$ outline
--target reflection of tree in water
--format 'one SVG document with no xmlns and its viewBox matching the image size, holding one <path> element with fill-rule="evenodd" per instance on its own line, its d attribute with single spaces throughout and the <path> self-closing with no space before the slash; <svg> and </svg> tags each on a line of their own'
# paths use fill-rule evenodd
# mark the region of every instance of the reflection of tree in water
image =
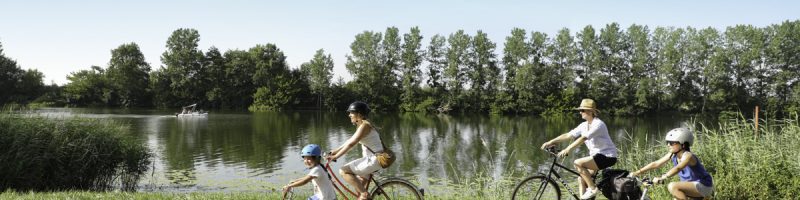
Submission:
<svg viewBox="0 0 800 200">
<path fill-rule="evenodd" d="M 253 129 L 247 138 L 242 138 L 250 141 L 241 143 L 244 146 L 238 152 L 246 160 L 248 168 L 256 168 L 265 170 L 261 174 L 267 174 L 272 172 L 278 168 L 283 157 L 285 149 L 289 146 L 301 146 L 306 144 L 299 144 L 300 140 L 302 136 L 301 132 L 311 120 L 303 119 L 306 115 L 301 116 L 301 114 L 296 112 L 287 113 L 283 112 L 263 112 L 263 113 L 253 113 L 252 125 Z M 292 156 L 292 153 L 287 154 Z"/>
</svg>

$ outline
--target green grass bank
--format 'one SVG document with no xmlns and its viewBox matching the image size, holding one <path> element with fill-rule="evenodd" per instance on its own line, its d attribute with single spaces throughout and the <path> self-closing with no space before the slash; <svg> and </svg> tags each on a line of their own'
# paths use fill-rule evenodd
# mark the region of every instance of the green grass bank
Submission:
<svg viewBox="0 0 800 200">
<path fill-rule="evenodd" d="M 114 188 L 126 190 L 134 189 L 140 178 L 148 169 L 151 155 L 143 144 L 131 137 L 129 128 L 125 125 L 107 120 L 76 118 L 56 118 L 7 113 L 0 113 L 0 153 L 0 186 L 0 190 L 33 191 L 90 190 L 104 190 Z"/>
</svg>

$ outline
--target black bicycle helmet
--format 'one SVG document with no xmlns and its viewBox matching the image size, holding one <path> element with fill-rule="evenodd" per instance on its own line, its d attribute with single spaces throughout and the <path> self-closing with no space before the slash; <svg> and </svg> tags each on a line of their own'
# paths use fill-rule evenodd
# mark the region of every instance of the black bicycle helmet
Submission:
<svg viewBox="0 0 800 200">
<path fill-rule="evenodd" d="M 353 112 L 361 114 L 365 116 L 366 116 L 370 113 L 370 109 L 366 103 L 359 101 L 355 101 L 348 106 L 347 111 L 348 112 Z"/>
</svg>

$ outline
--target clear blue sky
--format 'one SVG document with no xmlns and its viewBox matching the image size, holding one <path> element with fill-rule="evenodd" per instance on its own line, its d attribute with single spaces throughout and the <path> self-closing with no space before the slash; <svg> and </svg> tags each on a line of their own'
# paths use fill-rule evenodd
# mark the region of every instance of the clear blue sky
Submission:
<svg viewBox="0 0 800 200">
<path fill-rule="evenodd" d="M 471 35 L 482 29 L 498 47 L 498 55 L 502 50 L 504 39 L 514 27 L 544 32 L 552 36 L 561 28 L 569 28 L 573 33 L 589 24 L 599 29 L 612 22 L 617 22 L 624 28 L 634 24 L 647 25 L 652 29 L 657 26 L 692 27 L 700 28 L 711 27 L 720 29 L 739 24 L 750 24 L 760 27 L 800 18 L 800 3 L 796 1 L 644 1 L 472 1 L 285 1 L 161 1 L 141 0 L 128 2 L 91 0 L 83 1 L 51 1 L 31 0 L 10 2 L 3 0 L 0 4 L 0 39 L 6 56 L 16 60 L 23 69 L 35 68 L 45 73 L 45 83 L 65 84 L 67 74 L 96 65 L 106 68 L 110 57 L 110 51 L 123 43 L 137 42 L 153 70 L 161 66 L 160 56 L 165 50 L 166 39 L 177 28 L 193 28 L 199 31 L 201 38 L 199 45 L 204 52 L 214 45 L 223 52 L 230 49 L 247 49 L 258 44 L 273 43 L 283 50 L 291 67 L 295 68 L 311 59 L 316 50 L 322 48 L 333 56 L 335 64 L 334 77 L 351 78 L 343 66 L 355 35 L 366 30 L 382 32 L 389 26 L 398 27 L 403 35 L 410 27 L 420 26 L 426 47 L 433 34 L 448 35 L 462 28 Z"/>
</svg>

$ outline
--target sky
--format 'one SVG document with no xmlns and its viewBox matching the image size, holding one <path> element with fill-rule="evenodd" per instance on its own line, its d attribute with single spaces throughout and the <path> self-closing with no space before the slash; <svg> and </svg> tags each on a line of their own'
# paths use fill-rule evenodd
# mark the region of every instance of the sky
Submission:
<svg viewBox="0 0 800 200">
<path fill-rule="evenodd" d="M 55 83 L 61 85 L 68 83 L 67 77 L 70 73 L 96 66 L 107 68 L 112 50 L 126 43 L 136 42 L 153 70 L 162 67 L 161 55 L 166 49 L 166 39 L 178 28 L 194 28 L 200 33 L 199 49 L 205 52 L 213 46 L 223 51 L 239 49 L 246 50 L 259 44 L 274 44 L 283 51 L 291 68 L 296 68 L 312 59 L 317 49 L 323 49 L 334 58 L 334 79 L 342 78 L 346 81 L 352 79 L 344 66 L 355 36 L 365 31 L 384 32 L 387 27 L 397 27 L 401 34 L 408 33 L 411 27 L 420 27 L 425 48 L 434 34 L 446 36 L 461 29 L 473 36 L 479 30 L 484 31 L 497 46 L 497 55 L 501 55 L 504 41 L 513 28 L 522 28 L 529 32 L 538 31 L 553 36 L 562 28 L 569 28 L 573 34 L 589 24 L 598 30 L 607 24 L 617 22 L 623 29 L 633 24 L 646 25 L 652 30 L 656 27 L 712 27 L 723 31 L 726 27 L 744 24 L 762 27 L 800 18 L 800 1 L 776 1 L 772 0 L 752 1 L 690 1 L 680 0 L 668 1 L 630 0 L 608 1 L 507 1 L 503 0 L 487 1 L 464 0 L 460 1 L 415 0 L 395 1 L 368 1 L 364 0 L 342 1 L 250 1 L 232 0 L 224 1 L 186 0 L 166 1 L 162 0 L 114 1 L 89 0 L 81 1 L 48 1 L 34 0 L 18 1 L 0 0 L 0 40 L 5 56 L 13 58 L 22 69 L 37 69 L 45 74 L 44 84 Z"/>
</svg>

